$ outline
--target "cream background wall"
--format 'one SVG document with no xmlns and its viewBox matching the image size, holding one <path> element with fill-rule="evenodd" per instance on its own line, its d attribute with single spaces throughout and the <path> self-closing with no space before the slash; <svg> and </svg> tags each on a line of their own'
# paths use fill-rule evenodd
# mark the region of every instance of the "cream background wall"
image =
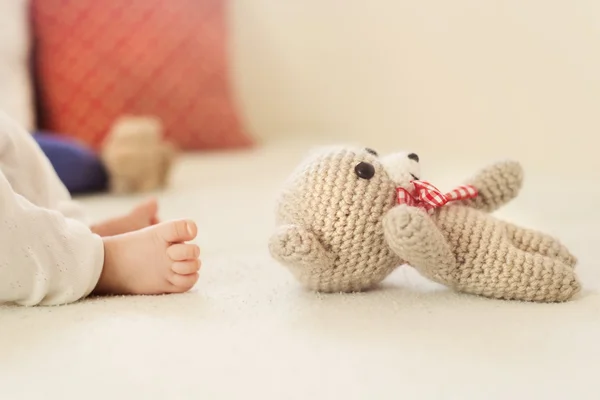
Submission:
<svg viewBox="0 0 600 400">
<path fill-rule="evenodd" d="M 30 38 L 28 15 L 29 0 L 0 0 L 0 109 L 28 129 L 33 129 L 35 120 L 33 109 L 32 84 L 30 80 L 29 62 Z"/>
<path fill-rule="evenodd" d="M 592 0 L 569 2 L 556 0 L 500 1 L 457 0 L 450 2 L 439 0 L 411 1 L 303 0 L 280 2 L 256 0 L 233 2 L 231 10 L 233 75 L 239 100 L 250 128 L 261 138 L 276 138 L 292 134 L 332 135 L 336 140 L 359 141 L 384 149 L 411 148 L 428 156 L 455 160 L 467 151 L 473 152 L 465 162 L 475 164 L 487 159 L 509 156 L 521 159 L 528 169 L 566 177 L 584 174 L 598 174 L 597 138 L 600 131 L 600 2 Z"/>
</svg>

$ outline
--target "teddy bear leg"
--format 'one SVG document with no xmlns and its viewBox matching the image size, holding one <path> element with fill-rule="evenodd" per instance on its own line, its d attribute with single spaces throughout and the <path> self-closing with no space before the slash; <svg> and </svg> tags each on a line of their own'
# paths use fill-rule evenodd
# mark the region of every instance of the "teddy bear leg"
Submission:
<svg viewBox="0 0 600 400">
<path fill-rule="evenodd" d="M 160 172 L 159 170 L 160 180 L 160 186 L 166 186 L 169 180 L 169 176 L 171 171 L 175 156 L 175 147 L 168 142 L 164 142 L 164 145 L 162 155 L 162 162 L 160 166 Z"/>
<path fill-rule="evenodd" d="M 526 251 L 515 246 L 506 238 L 497 245 L 489 248 L 484 260 L 488 260 L 486 264 L 473 268 L 470 274 L 461 275 L 459 282 L 459 290 L 470 293 L 498 299 L 543 302 L 561 302 L 569 300 L 580 291 L 580 285 L 572 268 L 557 259 Z"/>
<path fill-rule="evenodd" d="M 110 181 L 110 191 L 115 194 L 125 194 L 130 193 L 134 191 L 134 189 L 130 181 L 126 179 L 113 177 Z"/>
<path fill-rule="evenodd" d="M 573 269 L 577 263 L 577 258 L 557 239 L 551 236 L 534 230 L 523 228 L 513 224 L 507 223 L 506 228 L 507 236 L 514 246 L 522 250 L 532 253 L 538 253 L 544 256 L 554 258 L 562 262 Z"/>
<path fill-rule="evenodd" d="M 148 192 L 159 189 L 161 186 L 161 171 L 154 170 L 154 173 L 148 174 L 144 179 L 144 180 L 138 183 L 138 190 L 141 192 Z"/>
</svg>

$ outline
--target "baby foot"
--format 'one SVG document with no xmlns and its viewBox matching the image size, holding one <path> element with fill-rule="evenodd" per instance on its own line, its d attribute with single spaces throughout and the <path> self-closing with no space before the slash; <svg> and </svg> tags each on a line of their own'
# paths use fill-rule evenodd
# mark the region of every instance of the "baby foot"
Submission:
<svg viewBox="0 0 600 400">
<path fill-rule="evenodd" d="M 141 229 L 145 227 L 157 224 L 159 222 L 158 217 L 158 203 L 156 199 L 153 198 L 142 203 L 137 206 L 125 217 L 129 220 L 132 225 L 136 225 L 138 229 L 131 229 L 136 230 Z"/>
<path fill-rule="evenodd" d="M 129 213 L 123 216 L 111 219 L 98 224 L 91 227 L 91 230 L 95 233 L 103 237 L 112 236 L 134 231 L 157 224 L 159 221 L 157 216 L 158 212 L 158 204 L 156 199 L 152 199 L 138 205 Z"/>
<path fill-rule="evenodd" d="M 149 295 L 169 293 L 181 293 L 190 290 L 198 280 L 200 266 L 199 255 L 200 251 L 198 246 L 194 244 L 184 243 L 195 238 L 197 234 L 197 228 L 195 222 L 184 220 L 177 220 L 163 223 L 125 234 L 104 238 L 104 247 L 105 251 L 103 271 L 93 294 L 144 294 Z"/>
</svg>

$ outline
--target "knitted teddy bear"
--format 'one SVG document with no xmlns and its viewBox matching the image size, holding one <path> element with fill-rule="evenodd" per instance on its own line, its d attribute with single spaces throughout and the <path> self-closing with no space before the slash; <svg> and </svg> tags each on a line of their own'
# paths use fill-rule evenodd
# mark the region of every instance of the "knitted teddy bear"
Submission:
<svg viewBox="0 0 600 400">
<path fill-rule="evenodd" d="M 419 158 L 416 154 L 399 153 L 381 157 L 373 149 L 345 146 L 324 147 L 307 158 L 288 179 L 279 198 L 276 215 L 276 229 L 269 242 L 271 256 L 287 267 L 302 284 L 313 290 L 327 292 L 351 292 L 372 289 L 400 265 L 409 264 L 425 277 L 458 291 L 498 299 L 546 302 L 567 301 L 581 289 L 574 271 L 576 259 L 558 240 L 543 233 L 523 228 L 494 218 L 489 214 L 516 197 L 522 185 L 523 173 L 518 162 L 504 161 L 489 165 L 453 192 L 444 194 L 428 183 L 421 180 Z"/>
<path fill-rule="evenodd" d="M 110 176 L 109 185 L 111 192 L 120 194 L 152 191 L 163 188 L 166 184 L 173 162 L 175 154 L 174 146 L 163 139 L 163 126 L 159 119 L 148 116 L 122 116 L 115 121 L 103 143 L 101 151 L 101 159 Z"/>
</svg>

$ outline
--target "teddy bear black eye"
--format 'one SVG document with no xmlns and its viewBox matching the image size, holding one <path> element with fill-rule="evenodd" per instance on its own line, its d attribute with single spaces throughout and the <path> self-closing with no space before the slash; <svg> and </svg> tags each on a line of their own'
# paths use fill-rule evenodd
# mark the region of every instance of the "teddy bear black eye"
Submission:
<svg viewBox="0 0 600 400">
<path fill-rule="evenodd" d="M 374 150 L 370 148 L 365 148 L 365 151 L 375 156 L 378 156 L 378 153 Z"/>
<path fill-rule="evenodd" d="M 355 172 L 358 177 L 364 179 L 371 179 L 375 174 L 375 169 L 373 165 L 369 163 L 365 162 L 359 162 L 355 167 Z"/>
</svg>

